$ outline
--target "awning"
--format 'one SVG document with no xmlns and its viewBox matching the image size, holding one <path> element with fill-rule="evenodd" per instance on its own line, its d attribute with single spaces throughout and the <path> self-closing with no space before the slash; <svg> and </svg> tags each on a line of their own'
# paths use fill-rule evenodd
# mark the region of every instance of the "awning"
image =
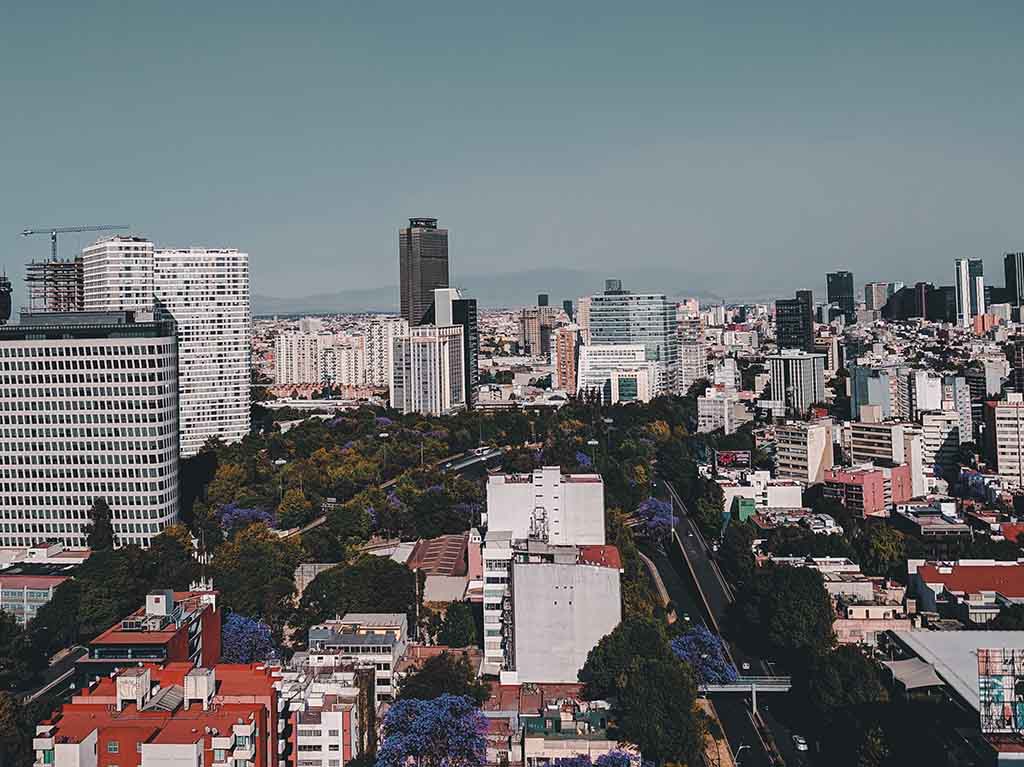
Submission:
<svg viewBox="0 0 1024 767">
<path fill-rule="evenodd" d="M 900 682 L 906 690 L 939 686 L 944 686 L 944 682 L 936 673 L 932 665 L 918 658 L 912 658 L 905 660 L 884 662 L 885 666 L 890 670 L 895 680 Z"/>
</svg>

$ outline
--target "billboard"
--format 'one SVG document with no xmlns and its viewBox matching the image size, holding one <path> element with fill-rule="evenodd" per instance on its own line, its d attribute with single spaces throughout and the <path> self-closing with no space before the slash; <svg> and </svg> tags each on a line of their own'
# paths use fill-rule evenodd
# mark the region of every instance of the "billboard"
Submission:
<svg viewBox="0 0 1024 767">
<path fill-rule="evenodd" d="M 980 725 L 982 733 L 1004 733 L 1019 734 L 1024 733 L 1024 649 L 989 649 L 979 648 L 977 652 Z"/>
<path fill-rule="evenodd" d="M 747 468 L 751 468 L 751 451 L 735 450 L 727 451 L 715 451 L 715 464 L 716 468 L 728 468 L 732 469 Z"/>
</svg>

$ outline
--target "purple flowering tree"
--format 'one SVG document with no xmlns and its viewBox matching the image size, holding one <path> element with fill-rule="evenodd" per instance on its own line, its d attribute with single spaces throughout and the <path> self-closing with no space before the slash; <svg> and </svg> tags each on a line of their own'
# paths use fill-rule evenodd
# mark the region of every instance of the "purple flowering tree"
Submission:
<svg viewBox="0 0 1024 767">
<path fill-rule="evenodd" d="M 263 622 L 235 613 L 229 613 L 222 624 L 222 645 L 221 654 L 223 662 L 245 664 L 274 658 L 276 654 L 272 639 L 270 627 Z"/>
<path fill-rule="evenodd" d="M 671 642 L 671 649 L 678 658 L 692 667 L 697 684 L 721 684 L 736 681 L 737 677 L 736 669 L 727 658 L 722 640 L 702 625 L 697 625 Z"/>
<path fill-rule="evenodd" d="M 593 462 L 590 456 L 586 453 L 582 451 L 576 451 L 575 455 L 575 459 L 578 466 L 585 469 L 589 469 L 593 467 Z"/>
<path fill-rule="evenodd" d="M 616 749 L 605 754 L 601 754 L 593 762 L 588 755 L 579 755 L 571 757 L 556 758 L 553 763 L 558 767 L 641 767 L 641 760 L 639 756 L 621 749 Z"/>
<path fill-rule="evenodd" d="M 403 699 L 393 704 L 384 719 L 381 745 L 378 749 L 376 767 L 406 767 L 411 764 L 417 767 L 482 767 L 486 759 L 486 743 L 487 721 L 471 698 L 464 696 L 454 696 L 446 693 L 432 700 Z"/>
<path fill-rule="evenodd" d="M 215 516 L 221 528 L 229 533 L 242 527 L 261 522 L 273 527 L 276 522 L 274 514 L 263 509 L 257 508 L 244 508 L 233 502 L 222 505 L 216 512 Z"/>
<path fill-rule="evenodd" d="M 385 416 L 377 416 L 375 419 L 376 426 L 380 427 L 391 426 L 394 422 L 393 420 Z"/>
<path fill-rule="evenodd" d="M 656 537 L 668 534 L 674 526 L 676 520 L 673 514 L 672 504 L 670 502 L 649 497 L 636 508 L 635 513 L 643 526 L 643 532 L 652 537 Z"/>
</svg>

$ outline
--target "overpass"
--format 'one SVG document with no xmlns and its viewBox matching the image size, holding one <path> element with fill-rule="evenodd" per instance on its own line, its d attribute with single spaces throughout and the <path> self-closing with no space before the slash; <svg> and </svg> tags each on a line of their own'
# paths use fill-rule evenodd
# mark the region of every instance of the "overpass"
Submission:
<svg viewBox="0 0 1024 767">
<path fill-rule="evenodd" d="M 716 693 L 735 693 L 750 694 L 752 699 L 752 713 L 757 716 L 757 693 L 784 693 L 790 691 L 792 685 L 790 676 L 738 676 L 736 680 L 730 683 L 701 685 L 699 689 L 703 694 Z"/>
</svg>

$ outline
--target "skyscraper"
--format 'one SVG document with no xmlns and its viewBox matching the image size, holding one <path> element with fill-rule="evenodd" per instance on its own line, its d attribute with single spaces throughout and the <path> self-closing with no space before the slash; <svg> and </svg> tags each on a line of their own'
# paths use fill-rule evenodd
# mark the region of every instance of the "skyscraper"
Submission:
<svg viewBox="0 0 1024 767">
<path fill-rule="evenodd" d="M 4 325 L 10 318 L 12 310 L 12 284 L 4 272 L 0 277 L 0 325 Z"/>
<path fill-rule="evenodd" d="M 465 407 L 465 393 L 462 367 L 463 355 L 462 327 L 455 325 L 424 325 L 411 328 L 408 335 L 395 339 L 390 392 L 391 406 L 403 413 L 417 413 L 430 416 L 444 415 Z"/>
<path fill-rule="evenodd" d="M 238 442 L 250 432 L 252 331 L 248 254 L 234 249 L 189 248 L 185 249 L 157 249 L 154 254 L 153 286 L 157 316 L 174 321 L 178 338 L 181 456 L 187 457 L 198 453 L 208 439 L 215 437 L 226 443 Z"/>
<path fill-rule="evenodd" d="M 476 299 L 462 298 L 460 290 L 453 288 L 435 289 L 433 305 L 427 314 L 427 323 L 441 326 L 454 325 L 462 327 L 463 353 L 462 368 L 466 406 L 470 408 L 476 403 L 479 383 L 478 359 L 479 355 L 479 336 Z"/>
<path fill-rule="evenodd" d="M 85 547 L 90 507 L 97 498 L 105 498 L 113 513 L 113 529 L 118 545 L 144 545 L 177 519 L 179 503 L 178 376 L 177 344 L 171 322 L 137 322 L 126 312 L 22 314 L 20 325 L 0 326 L 0 409 L 5 414 L 0 429 L 0 506 L 4 518 L 0 527 L 0 547 L 27 546 L 38 541 L 58 540 L 70 546 Z"/>
<path fill-rule="evenodd" d="M 842 270 L 826 274 L 828 303 L 838 305 L 848 322 L 852 322 L 856 314 L 856 307 L 854 297 L 854 283 L 853 274 L 848 271 Z"/>
<path fill-rule="evenodd" d="M 657 378 L 653 387 L 656 394 L 675 392 L 679 385 L 679 343 L 676 322 L 676 304 L 667 300 L 664 293 L 632 293 L 622 289 L 620 280 L 607 280 L 605 293 L 591 297 L 589 312 L 589 343 L 596 345 L 644 345 L 646 361 L 657 363 Z"/>
<path fill-rule="evenodd" d="M 448 230 L 437 228 L 437 218 L 410 218 L 408 227 L 399 229 L 400 286 L 400 312 L 412 328 L 423 323 L 433 300 L 433 289 L 449 287 L 448 242 Z"/>
<path fill-rule="evenodd" d="M 983 277 L 983 262 L 979 259 L 955 259 L 955 277 L 954 286 L 956 294 L 957 322 L 962 326 L 970 326 L 974 317 L 985 314 L 984 282 Z"/>
<path fill-rule="evenodd" d="M 394 339 L 409 334 L 409 324 L 404 318 L 390 317 L 379 317 L 372 320 L 369 327 L 367 339 L 366 380 L 369 385 L 377 387 L 385 387 L 389 385 L 393 357 Z"/>
<path fill-rule="evenodd" d="M 154 269 L 153 265 L 154 245 L 145 238 L 133 236 L 113 236 L 96 242 L 83 249 L 83 308 L 87 311 L 129 311 L 152 312 L 154 307 Z"/>
<path fill-rule="evenodd" d="M 1007 294 L 1007 299 L 1013 306 L 1021 306 L 1024 302 L 1024 251 L 1015 253 L 1005 253 L 1004 260 L 1005 290 Z"/>
<path fill-rule="evenodd" d="M 779 349 L 799 349 L 805 351 L 812 351 L 814 342 L 813 300 L 813 293 L 809 290 L 798 290 L 794 299 L 784 299 L 776 301 L 776 329 L 777 345 Z"/>
<path fill-rule="evenodd" d="M 801 416 L 805 414 L 812 405 L 824 401 L 824 376 L 825 354 L 810 354 L 797 350 L 786 350 L 767 357 L 770 373 L 772 399 L 783 402 L 788 412 Z"/>
</svg>

